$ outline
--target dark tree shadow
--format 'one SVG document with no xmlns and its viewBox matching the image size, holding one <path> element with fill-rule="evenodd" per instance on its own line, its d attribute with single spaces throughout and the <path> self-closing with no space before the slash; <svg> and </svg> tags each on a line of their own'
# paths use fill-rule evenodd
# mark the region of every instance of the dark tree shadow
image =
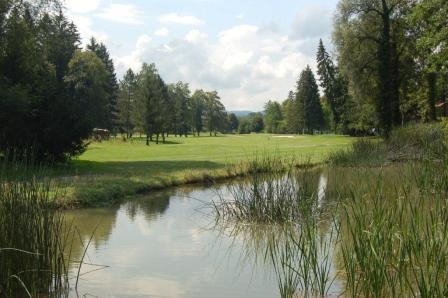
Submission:
<svg viewBox="0 0 448 298">
<path fill-rule="evenodd" d="M 68 166 L 69 172 L 74 172 L 79 175 L 86 174 L 105 174 L 122 175 L 124 176 L 138 174 L 147 174 L 159 172 L 165 174 L 169 174 L 173 172 L 185 170 L 209 170 L 218 169 L 224 167 L 225 164 L 207 161 L 193 161 L 189 160 L 169 161 L 128 161 L 106 162 L 89 161 L 79 160 L 73 160 Z"/>
</svg>

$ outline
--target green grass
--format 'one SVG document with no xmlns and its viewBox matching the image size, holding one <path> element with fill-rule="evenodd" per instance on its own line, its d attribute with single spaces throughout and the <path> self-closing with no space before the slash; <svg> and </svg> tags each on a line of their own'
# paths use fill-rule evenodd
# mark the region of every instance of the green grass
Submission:
<svg viewBox="0 0 448 298">
<path fill-rule="evenodd" d="M 212 181 L 244 174 L 249 171 L 250 165 L 244 165 L 260 155 L 288 157 L 294 158 L 296 164 L 309 163 L 321 163 L 325 161 L 329 153 L 346 147 L 352 143 L 353 139 L 348 137 L 332 135 L 281 137 L 264 134 L 258 135 L 224 135 L 216 137 L 205 136 L 182 138 L 169 137 L 166 144 L 153 144 L 146 146 L 144 140 L 137 138 L 127 142 L 117 139 L 101 143 L 92 143 L 86 152 L 67 166 L 56 170 L 54 175 L 65 178 L 69 185 L 67 189 L 68 196 L 59 203 L 63 204 L 85 206 L 105 205 L 121 201 L 125 196 L 132 195 L 152 189 L 191 183 Z"/>
</svg>

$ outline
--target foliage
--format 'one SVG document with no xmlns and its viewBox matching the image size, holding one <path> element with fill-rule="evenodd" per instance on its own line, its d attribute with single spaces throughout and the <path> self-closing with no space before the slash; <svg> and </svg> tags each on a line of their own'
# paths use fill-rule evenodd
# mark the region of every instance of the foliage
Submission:
<svg viewBox="0 0 448 298">
<path fill-rule="evenodd" d="M 346 103 L 348 99 L 348 84 L 341 75 L 338 68 L 333 63 L 323 44 L 322 40 L 320 40 L 318 49 L 317 58 L 318 76 L 319 74 L 320 86 L 324 89 L 325 98 L 328 102 L 331 111 L 333 130 L 336 132 L 347 132 L 347 107 Z"/>
<path fill-rule="evenodd" d="M 448 12 L 448 2 L 441 0 L 424 0 L 418 2 L 414 8 L 409 18 L 412 24 L 416 27 L 417 35 L 417 46 L 422 55 L 427 61 L 431 70 L 434 71 L 441 71 L 446 74 L 448 71 L 448 67 L 447 63 L 448 59 L 448 46 L 446 42 L 448 38 L 448 24 L 446 16 Z"/>
<path fill-rule="evenodd" d="M 142 69 L 139 75 L 139 85 L 137 101 L 137 109 L 139 116 L 140 125 L 143 129 L 147 136 L 146 144 L 149 145 L 149 140 L 155 135 L 158 144 L 160 134 L 164 138 L 164 133 L 170 124 L 169 119 L 166 118 L 169 108 L 169 96 L 167 87 L 165 83 L 158 73 L 158 72 L 154 64 L 149 65 L 147 64 L 143 64 Z"/>
<path fill-rule="evenodd" d="M 127 138 L 132 137 L 132 133 L 135 126 L 135 120 L 133 116 L 136 114 L 135 107 L 137 92 L 137 77 L 132 70 L 133 69 L 128 69 L 125 75 L 119 84 L 119 95 L 117 104 L 120 130 L 120 132 L 125 133 Z"/>
<path fill-rule="evenodd" d="M 237 131 L 239 126 L 239 121 L 237 117 L 234 113 L 230 113 L 229 115 L 228 113 L 228 131 L 232 133 L 233 133 Z"/>
<path fill-rule="evenodd" d="M 72 133 L 78 135 L 78 139 L 80 150 L 84 150 L 84 145 L 83 140 L 89 137 L 92 130 L 101 120 L 104 115 L 103 122 L 108 112 L 108 95 L 105 84 L 107 77 L 107 73 L 103 63 L 94 53 L 77 51 L 69 64 L 69 68 L 65 80 L 69 92 L 73 95 L 74 99 L 72 103 L 72 112 L 71 119 L 74 123 L 74 128 L 72 132 L 67 132 L 68 134 Z"/>
<path fill-rule="evenodd" d="M 283 118 L 281 105 L 277 102 L 273 101 L 269 101 L 265 104 L 264 113 L 264 119 L 265 129 L 267 133 L 281 133 L 282 126 L 282 122 Z"/>
<path fill-rule="evenodd" d="M 207 94 L 202 90 L 196 90 L 192 96 L 191 99 L 191 126 L 193 134 L 197 133 L 198 137 L 203 129 L 203 116 L 205 103 L 207 98 Z"/>
<path fill-rule="evenodd" d="M 92 37 L 89 44 L 87 46 L 87 50 L 95 53 L 97 57 L 101 60 L 104 65 L 106 69 L 105 90 L 107 97 L 105 117 L 100 121 L 96 125 L 96 127 L 108 129 L 113 132 L 116 132 L 118 128 L 118 112 L 117 108 L 118 94 L 119 88 L 116 77 L 114 65 L 112 60 L 106 47 L 103 43 L 99 43 Z"/>
<path fill-rule="evenodd" d="M 421 18 L 427 1 L 398 0 L 368 1 L 343 0 L 339 2 L 333 37 L 335 44 L 339 67 L 343 76 L 349 83 L 349 93 L 352 99 L 350 104 L 354 109 L 352 114 L 359 115 L 351 120 L 356 131 L 364 127 L 377 128 L 382 135 L 388 137 L 392 128 L 407 122 L 419 120 L 434 120 L 436 115 L 435 110 L 435 98 L 437 82 L 440 78 L 435 78 L 428 62 L 431 55 L 430 50 L 420 51 L 424 34 L 422 29 L 426 22 Z M 436 18 L 432 20 L 432 24 L 438 28 L 443 28 L 444 20 Z M 433 11 L 439 10 L 444 5 L 434 3 Z"/>
<path fill-rule="evenodd" d="M 79 35 L 75 26 L 64 15 L 58 1 L 3 1 L 0 8 L 0 118 L 0 152 L 13 151 L 24 158 L 27 153 L 32 153 L 35 159 L 51 161 L 67 159 L 81 153 L 85 147 L 85 141 L 94 125 L 91 110 L 83 110 L 95 107 L 102 101 L 103 88 L 107 88 L 105 79 L 101 74 L 100 68 L 105 69 L 104 64 L 99 65 L 93 57 L 78 53 L 79 47 Z M 107 116 L 101 114 L 105 110 L 101 107 L 95 112 L 98 119 L 103 119 Z M 92 90 L 86 83 L 95 82 Z M 91 96 L 87 100 L 79 97 L 85 95 Z M 100 73 L 98 77 L 88 77 Z M 98 92 L 98 96 L 93 94 Z"/>
<path fill-rule="evenodd" d="M 245 117 L 241 117 L 239 120 L 238 133 L 240 134 L 261 133 L 264 129 L 265 126 L 264 119 L 263 115 L 260 113 L 250 113 L 249 115 Z"/>
<path fill-rule="evenodd" d="M 227 125 L 226 121 L 227 117 L 225 110 L 225 108 L 221 102 L 220 103 L 220 98 L 217 91 L 206 92 L 206 97 L 204 105 L 205 109 L 204 110 L 204 120 L 205 126 L 210 135 L 214 134 L 216 136 L 218 132 L 226 130 Z"/>
<path fill-rule="evenodd" d="M 319 95 L 318 87 L 315 79 L 310 67 L 308 66 L 301 74 L 298 82 L 297 83 L 296 101 L 298 122 L 298 126 L 295 131 L 302 131 L 308 134 L 313 134 L 315 130 L 322 130 L 324 126 L 324 117 Z"/>
<path fill-rule="evenodd" d="M 175 135 L 183 136 L 181 135 L 187 135 L 190 129 L 190 117 L 191 111 L 190 94 L 189 85 L 182 82 L 178 82 L 177 84 L 168 86 L 169 97 L 173 102 L 173 110 L 168 112 L 173 115 L 172 119 L 173 127 L 171 130 Z"/>
</svg>

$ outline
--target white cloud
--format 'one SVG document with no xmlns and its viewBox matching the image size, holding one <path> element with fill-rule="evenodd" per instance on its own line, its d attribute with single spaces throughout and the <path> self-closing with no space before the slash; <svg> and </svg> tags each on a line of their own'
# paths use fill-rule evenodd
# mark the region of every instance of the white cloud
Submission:
<svg viewBox="0 0 448 298">
<path fill-rule="evenodd" d="M 174 39 L 167 43 L 161 44 L 154 44 L 150 37 L 145 35 L 140 37 L 132 54 L 117 60 L 117 71 L 122 74 L 129 66 L 138 71 L 142 62 L 155 63 L 166 82 L 175 82 L 179 80 L 189 82 L 192 88 L 202 88 L 210 90 L 218 90 L 225 105 L 229 110 L 242 109 L 261 110 L 265 102 L 269 99 L 284 100 L 289 91 L 295 87 L 295 83 L 300 72 L 307 64 L 314 65 L 314 55 L 308 55 L 296 51 L 301 42 L 291 39 L 275 30 L 275 26 L 261 27 L 250 25 L 238 25 L 222 31 L 217 35 L 217 39 L 208 37 L 205 33 L 199 30 L 190 30 L 183 39 Z"/>
<path fill-rule="evenodd" d="M 193 29 L 186 34 L 185 39 L 186 40 L 191 43 L 196 44 L 197 44 L 206 40 L 208 36 L 207 35 L 207 34 L 195 29 Z"/>
<path fill-rule="evenodd" d="M 165 27 L 158 29 L 154 32 L 154 35 L 164 37 L 168 36 L 169 32 L 169 30 Z"/>
<path fill-rule="evenodd" d="M 98 40 L 105 43 L 109 39 L 107 34 L 103 32 L 97 31 L 96 31 L 91 27 L 93 27 L 93 23 L 91 18 L 83 15 L 71 14 L 70 12 L 68 15 L 69 19 L 73 21 L 77 27 L 79 33 L 80 33 L 82 40 L 82 45 L 86 45 L 91 37 L 95 37 Z"/>
<path fill-rule="evenodd" d="M 129 4 L 110 4 L 108 8 L 103 9 L 100 13 L 97 14 L 99 17 L 110 21 L 128 24 L 136 25 L 140 25 L 144 23 L 144 16 L 141 10 L 133 5 Z"/>
<path fill-rule="evenodd" d="M 136 48 L 139 50 L 143 50 L 148 47 L 151 43 L 152 42 L 152 38 L 149 36 L 145 34 L 146 35 L 141 35 L 138 39 L 136 44 Z"/>
<path fill-rule="evenodd" d="M 187 25 L 198 26 L 204 24 L 204 21 L 194 16 L 190 15 L 181 15 L 177 13 L 171 13 L 167 14 L 164 14 L 160 16 L 159 17 L 159 21 L 162 23 L 171 23 L 176 24 Z"/>
<path fill-rule="evenodd" d="M 293 30 L 291 36 L 292 38 L 296 39 L 317 38 L 321 37 L 322 38 L 326 37 L 331 31 L 332 27 L 332 12 L 328 8 L 319 6 L 309 6 L 299 12 L 296 16 L 293 26 Z"/>
<path fill-rule="evenodd" d="M 101 0 L 66 0 L 65 2 L 65 6 L 66 6 L 68 10 L 74 13 L 88 13 L 96 10 L 99 6 L 101 2 Z"/>
</svg>

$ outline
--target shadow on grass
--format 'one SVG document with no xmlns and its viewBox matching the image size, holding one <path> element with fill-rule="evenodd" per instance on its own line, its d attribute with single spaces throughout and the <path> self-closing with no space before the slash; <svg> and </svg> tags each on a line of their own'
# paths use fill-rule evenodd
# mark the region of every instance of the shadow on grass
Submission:
<svg viewBox="0 0 448 298">
<path fill-rule="evenodd" d="M 72 172 L 74 172 L 79 175 L 92 174 L 104 174 L 117 175 L 126 177 L 127 176 L 150 175 L 156 173 L 160 173 L 165 175 L 180 171 L 197 170 L 212 170 L 224 167 L 224 164 L 207 161 L 193 161 L 189 160 L 171 161 L 127 161 L 105 162 L 88 161 L 78 160 L 71 163 L 68 168 Z"/>
</svg>

